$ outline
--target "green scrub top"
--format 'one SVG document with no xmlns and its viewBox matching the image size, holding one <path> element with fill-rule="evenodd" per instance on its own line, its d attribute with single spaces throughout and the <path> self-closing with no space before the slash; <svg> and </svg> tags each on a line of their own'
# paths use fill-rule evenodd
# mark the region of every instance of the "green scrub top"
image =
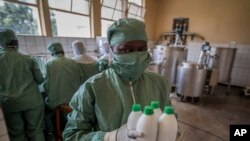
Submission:
<svg viewBox="0 0 250 141">
<path fill-rule="evenodd" d="M 0 62 L 1 66 L 0 73 L 0 95 L 3 108 L 6 113 L 9 113 L 21 111 L 40 106 L 43 103 L 41 95 L 39 92 L 38 85 L 42 83 L 44 79 L 40 70 L 36 62 L 29 56 L 21 53 L 17 51 L 13 48 L 5 48 L 0 51 Z"/>
<path fill-rule="evenodd" d="M 116 74 L 112 68 L 110 68 L 98 74 L 86 81 L 75 94 L 70 103 L 70 107 L 74 110 L 68 116 L 68 121 L 63 134 L 64 141 L 83 140 L 90 141 L 103 140 L 105 133 L 117 129 L 127 122 L 128 116 L 131 111 L 131 107 L 133 103 L 130 87 L 129 83 L 124 81 Z M 172 105 L 169 97 L 170 85 L 168 81 L 164 78 L 154 73 L 150 72 L 144 72 L 139 79 L 135 81 L 132 85 L 135 97 L 136 103 L 141 104 L 143 107 L 150 104 L 151 101 L 159 101 L 162 110 L 166 105 Z"/>
<path fill-rule="evenodd" d="M 45 92 L 47 93 L 48 97 L 45 102 L 50 109 L 54 109 L 58 106 L 65 103 L 69 103 L 69 102 L 73 95 L 78 89 L 82 83 L 82 75 L 80 66 L 73 60 L 65 57 L 61 54 L 51 58 L 46 64 L 46 75 L 44 85 Z"/>
<path fill-rule="evenodd" d="M 94 63 L 86 64 L 79 63 L 80 66 L 82 71 L 83 76 L 83 80 L 82 83 L 83 83 L 88 79 L 93 76 L 99 73 L 99 67 L 98 63 Z"/>
</svg>

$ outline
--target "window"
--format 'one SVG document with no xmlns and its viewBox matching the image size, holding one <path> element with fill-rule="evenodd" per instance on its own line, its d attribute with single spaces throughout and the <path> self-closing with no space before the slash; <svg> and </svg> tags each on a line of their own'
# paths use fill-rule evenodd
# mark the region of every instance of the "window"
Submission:
<svg viewBox="0 0 250 141">
<path fill-rule="evenodd" d="M 41 31 L 39 18 L 37 1 L 35 0 L 18 0 L 14 1 L 12 0 L 6 1 L 0 0 L 0 22 L 1 28 L 6 28 L 14 30 L 17 33 L 15 34 L 34 35 L 41 35 Z"/>
<path fill-rule="evenodd" d="M 43 27 L 41 31 L 41 26 L 49 26 L 46 24 L 50 17 L 53 36 L 74 37 L 91 37 L 90 13 L 91 9 L 92 0 L 0 0 L 0 28 L 6 28 L 13 29 L 17 34 L 30 35 L 46 35 L 51 36 L 50 27 Z M 108 27 L 115 21 L 121 18 L 128 17 L 143 20 L 145 12 L 145 8 L 143 6 L 143 0 L 101 0 L 101 28 L 102 36 L 105 37 Z M 40 9 L 40 2 L 46 9 L 44 10 Z M 41 17 L 43 25 L 40 23 L 40 16 L 44 16 Z M 47 10 L 49 10 L 49 15 L 47 15 Z M 50 7 L 48 9 L 45 7 Z"/>
<path fill-rule="evenodd" d="M 146 11 L 147 10 L 143 7 L 142 0 L 128 0 L 129 3 L 128 6 L 129 4 L 128 9 L 128 17 L 130 18 L 134 18 L 139 20 L 144 21 L 144 15 Z"/>
<path fill-rule="evenodd" d="M 101 3 L 102 7 L 101 8 L 101 20 L 102 32 L 102 36 L 105 37 L 106 37 L 106 33 L 109 26 L 115 21 L 119 19 L 124 17 L 125 13 L 126 6 L 125 3 L 127 1 L 121 0 L 102 0 Z"/>
<path fill-rule="evenodd" d="M 37 3 L 37 0 L 17 0 L 19 1 L 28 3 L 35 4 Z"/>
<path fill-rule="evenodd" d="M 128 0 L 129 3 L 133 3 L 139 6 L 142 6 L 142 0 Z"/>
<path fill-rule="evenodd" d="M 109 26 L 115 21 L 121 18 L 127 17 L 130 18 L 134 18 L 139 20 L 144 21 L 145 8 L 143 6 L 142 0 L 102 0 L 101 3 L 102 7 L 101 8 L 101 15 L 102 37 L 106 37 L 106 33 Z M 125 15 L 126 12 L 124 11 L 128 11 L 127 15 Z"/>
<path fill-rule="evenodd" d="M 102 32 L 101 30 L 102 37 L 106 37 L 107 35 L 107 30 L 114 22 L 115 21 L 106 20 L 102 19 L 101 22 L 102 29 L 101 27 Z"/>
<path fill-rule="evenodd" d="M 91 0 L 49 0 L 50 14 L 52 29 L 53 36 L 57 36 L 76 37 L 89 37 L 91 36 L 90 25 L 90 8 Z"/>
</svg>

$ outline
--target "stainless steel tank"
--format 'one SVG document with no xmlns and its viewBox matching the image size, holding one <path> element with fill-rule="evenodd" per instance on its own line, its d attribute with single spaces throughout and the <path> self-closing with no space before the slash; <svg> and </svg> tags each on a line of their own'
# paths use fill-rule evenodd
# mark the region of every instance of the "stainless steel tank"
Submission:
<svg viewBox="0 0 250 141">
<path fill-rule="evenodd" d="M 205 69 L 198 69 L 197 64 L 195 63 L 188 63 L 186 62 L 182 64 L 184 65 L 179 66 L 178 69 L 177 81 L 176 88 L 177 93 L 181 95 L 182 96 L 191 97 L 195 98 L 196 97 L 200 97 L 203 91 L 204 86 L 206 81 L 207 70 Z"/>
<path fill-rule="evenodd" d="M 155 57 L 159 60 L 157 62 L 161 64 L 160 67 L 159 73 L 163 76 L 164 76 L 170 81 L 172 85 L 174 85 L 176 84 L 177 66 L 182 62 L 186 60 L 186 58 L 187 50 L 183 47 L 167 47 L 161 46 L 155 49 L 155 55 L 158 55 L 158 57 Z"/>
<path fill-rule="evenodd" d="M 213 49 L 215 50 L 215 54 L 216 55 L 219 57 L 214 61 L 214 68 L 218 69 L 219 71 L 219 82 L 224 83 L 222 82 L 227 82 L 231 81 L 231 74 L 234 61 L 236 52 L 238 50 L 235 48 L 217 47 Z"/>
</svg>

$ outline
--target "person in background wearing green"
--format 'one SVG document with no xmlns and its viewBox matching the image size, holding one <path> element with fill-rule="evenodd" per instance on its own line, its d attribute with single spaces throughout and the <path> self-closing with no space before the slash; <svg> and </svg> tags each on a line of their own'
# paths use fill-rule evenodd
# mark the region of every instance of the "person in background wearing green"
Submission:
<svg viewBox="0 0 250 141">
<path fill-rule="evenodd" d="M 48 60 L 45 66 L 46 68 L 46 74 L 45 78 L 44 87 L 47 97 L 45 100 L 45 122 L 46 128 L 45 133 L 47 140 L 53 140 L 54 136 L 53 135 L 54 130 L 53 125 L 52 119 L 55 109 L 59 106 L 63 104 L 68 104 L 70 100 L 74 94 L 78 89 L 82 83 L 82 74 L 80 66 L 73 60 L 65 57 L 64 54 L 63 48 L 61 43 L 57 42 L 52 42 L 49 46 L 48 44 L 48 49 L 53 57 L 49 60 Z"/>
<path fill-rule="evenodd" d="M 40 70 L 38 66 L 35 61 L 29 56 L 18 52 L 18 40 L 15 34 L 12 30 L 6 29 L 2 29 L 0 32 L 0 50 L 0 62 L 1 66 L 0 71 L 0 103 L 3 109 L 11 141 L 44 141 L 43 127 L 44 127 L 43 117 L 44 115 L 44 106 L 41 94 L 39 92 L 38 85 L 42 83 L 44 79 Z"/>
<path fill-rule="evenodd" d="M 127 19 L 121 19 L 112 24 L 107 31 L 107 36 L 109 44 L 113 53 L 112 62 L 110 68 L 92 77 L 85 82 L 74 95 L 71 100 L 70 105 L 72 112 L 68 116 L 68 121 L 63 134 L 64 141 L 74 141 L 78 140 L 91 141 L 127 141 L 143 135 L 144 134 L 133 130 L 128 131 L 126 123 L 130 112 L 131 112 L 131 105 L 135 103 L 141 104 L 143 106 L 149 105 L 151 101 L 159 101 L 162 109 L 167 105 L 172 105 L 169 97 L 170 85 L 166 79 L 154 73 L 145 71 L 150 61 L 150 56 L 147 50 L 147 37 L 144 23 L 138 20 L 129 18 Z"/>
<path fill-rule="evenodd" d="M 82 72 L 84 76 L 83 81 L 84 82 L 89 78 L 98 73 L 99 73 L 99 66 L 97 61 L 98 60 L 93 57 L 89 55 L 86 53 L 86 49 L 82 42 L 78 40 L 74 40 L 76 41 L 72 42 L 72 48 L 74 56 L 73 59 L 80 65 Z"/>
</svg>

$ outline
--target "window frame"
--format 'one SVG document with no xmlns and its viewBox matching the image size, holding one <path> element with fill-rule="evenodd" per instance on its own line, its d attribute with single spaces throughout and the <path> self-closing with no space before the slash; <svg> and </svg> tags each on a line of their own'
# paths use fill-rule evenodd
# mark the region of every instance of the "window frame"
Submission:
<svg viewBox="0 0 250 141">
<path fill-rule="evenodd" d="M 36 2 L 36 4 L 31 3 L 27 2 L 25 2 L 17 0 L 0 0 L 4 2 L 8 2 L 10 3 L 22 5 L 26 6 L 30 6 L 36 8 L 37 8 L 38 14 L 38 19 L 39 19 L 38 23 L 40 23 L 37 25 L 41 27 L 38 27 L 38 32 L 41 34 L 37 35 L 23 34 L 16 34 L 19 35 L 24 35 L 35 36 L 39 36 L 43 35 L 42 26 L 40 14 L 40 9 L 39 4 L 40 0 L 35 0 Z"/>
<path fill-rule="evenodd" d="M 101 10 L 102 8 L 103 7 L 108 8 L 113 10 L 112 17 L 111 19 L 107 18 L 103 18 L 102 16 L 102 12 L 100 18 L 105 20 L 112 21 L 117 21 L 113 19 L 115 11 L 118 11 L 122 13 L 121 19 L 122 18 L 126 17 L 125 16 L 126 10 L 128 8 L 125 8 L 127 1 L 127 0 L 126 1 L 120 0 L 122 5 L 121 4 L 122 10 L 118 9 L 116 9 L 117 4 L 119 0 L 116 0 L 115 5 L 115 7 L 111 7 L 106 5 L 103 5 L 104 1 L 105 0 L 101 0 Z"/>
<path fill-rule="evenodd" d="M 114 14 L 116 10 L 122 12 L 122 14 L 121 18 L 126 18 L 127 3 L 129 1 L 125 0 L 120 0 L 121 2 L 121 4 L 122 10 L 118 9 L 116 9 L 118 1 L 119 0 L 116 0 L 115 7 L 112 7 L 104 5 L 103 6 L 104 0 L 101 0 L 101 8 L 104 7 L 109 8 L 113 10 L 112 17 L 111 19 L 102 17 L 102 11 L 101 9 L 100 19 L 102 24 L 102 20 L 111 21 L 109 22 L 114 22 L 117 20 L 113 19 L 114 15 Z M 103 28 L 101 24 L 101 31 L 102 33 L 102 28 Z M 103 35 L 100 36 L 104 37 Z"/>
<path fill-rule="evenodd" d="M 14 4 L 18 4 L 26 6 L 30 6 L 38 9 L 38 26 L 39 34 L 38 36 L 44 36 L 53 37 L 51 19 L 50 14 L 50 10 L 52 10 L 65 13 L 88 17 L 89 19 L 90 34 L 90 38 L 95 38 L 96 34 L 95 30 L 98 29 L 97 36 L 102 36 L 102 27 L 100 24 L 101 27 L 96 27 L 96 25 L 99 25 L 93 23 L 94 21 L 92 20 L 97 20 L 97 24 L 99 22 L 102 23 L 102 20 L 110 21 L 112 22 L 117 21 L 113 19 L 114 17 L 115 11 L 123 12 L 121 18 L 128 18 L 129 4 L 134 2 L 129 2 L 129 0 L 120 0 L 122 4 L 121 6 L 121 10 L 116 6 L 118 2 L 118 0 L 116 0 L 116 3 L 114 8 L 110 7 L 106 5 L 103 5 L 103 0 L 85 0 L 85 1 L 89 2 L 89 14 L 85 14 L 77 12 L 72 11 L 73 7 L 73 0 L 70 0 L 71 4 L 70 7 L 70 11 L 57 8 L 50 7 L 49 4 L 49 0 L 36 0 L 36 4 L 17 0 L 0 0 L 4 2 L 9 2 Z M 109 8 L 113 10 L 112 17 L 112 19 L 102 17 L 101 9 L 103 6 L 107 8 Z M 93 7 L 94 3 L 98 3 L 97 2 L 101 5 L 98 8 L 100 8 L 100 16 L 98 13 L 96 18 L 92 16 L 97 14 L 93 11 L 97 11 L 97 7 Z M 142 3 L 141 8 L 145 9 L 144 15 L 140 18 L 144 19 L 146 11 L 145 2 L 144 0 L 141 0 Z M 33 36 L 37 36 L 38 35 L 31 35 Z M 24 34 L 19 34 L 22 35 Z"/>
<path fill-rule="evenodd" d="M 92 1 L 93 0 L 85 0 L 83 1 L 88 1 L 89 3 L 89 15 L 81 13 L 75 12 L 72 11 L 73 3 L 72 5 L 73 1 L 74 0 L 71 0 L 71 2 L 70 11 L 61 9 L 55 8 L 49 6 L 49 10 L 53 10 L 61 12 L 69 13 L 70 14 L 74 14 L 82 16 L 86 16 L 90 17 L 91 15 L 91 11 L 92 5 L 91 7 Z"/>
<path fill-rule="evenodd" d="M 90 38 L 92 36 L 91 25 L 91 14 L 92 4 L 93 4 L 92 0 L 85 0 L 83 1 L 88 1 L 89 3 L 89 15 L 81 13 L 75 12 L 72 11 L 73 7 L 73 0 L 69 0 L 71 1 L 70 7 L 70 11 L 57 8 L 50 7 L 49 2 L 49 0 L 47 0 L 48 2 L 48 6 L 49 14 L 50 14 L 51 9 L 52 10 L 65 13 L 72 14 L 80 16 L 88 17 L 89 18 L 89 22 L 90 32 L 89 30 L 90 34 Z M 55 37 L 60 37 L 60 34 L 59 36 L 55 36 L 53 35 L 53 31 L 51 31 L 51 33 L 52 35 L 50 36 Z M 50 17 L 51 19 L 50 15 L 49 16 L 50 21 L 51 23 L 51 21 Z M 52 30 L 52 24 L 51 26 L 51 30 Z"/>
<path fill-rule="evenodd" d="M 146 11 L 146 9 L 144 1 L 142 0 L 141 3 L 142 1 L 141 5 L 139 5 L 133 2 L 128 2 L 128 11 L 126 16 L 128 17 L 129 14 L 129 10 L 131 5 L 136 6 L 136 7 L 141 9 L 140 13 L 141 13 L 142 16 L 140 16 L 130 13 L 132 15 L 136 17 L 137 18 L 135 19 L 139 19 L 137 17 L 141 17 L 139 18 L 143 20 L 143 21 L 146 19 L 144 19 Z"/>
</svg>

